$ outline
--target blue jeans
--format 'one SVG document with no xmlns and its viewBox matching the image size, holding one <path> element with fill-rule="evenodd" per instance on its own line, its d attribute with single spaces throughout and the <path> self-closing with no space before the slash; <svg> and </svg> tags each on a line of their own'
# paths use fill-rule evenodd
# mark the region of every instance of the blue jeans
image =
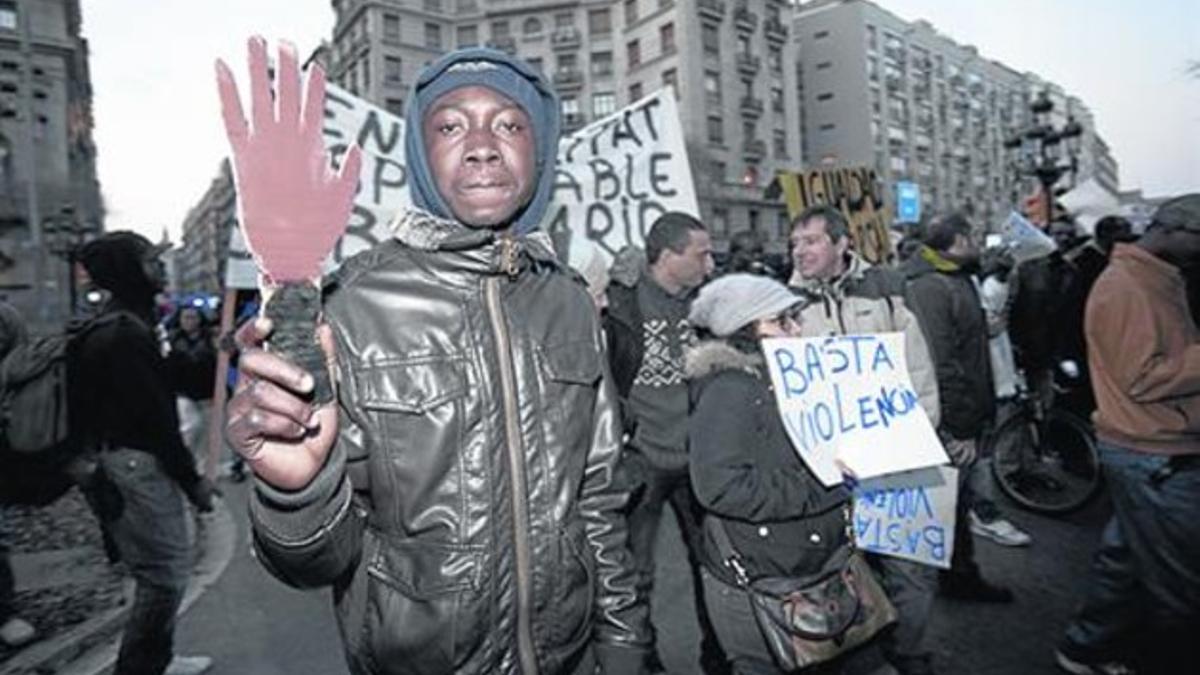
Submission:
<svg viewBox="0 0 1200 675">
<path fill-rule="evenodd" d="M 1093 561 L 1083 606 L 1066 631 L 1065 651 L 1073 657 L 1096 660 L 1129 658 L 1130 654 L 1151 655 L 1163 664 L 1191 662 L 1200 619 L 1200 456 L 1169 458 L 1100 443 L 1100 456 L 1112 497 L 1114 514 L 1105 529 Z"/>
<path fill-rule="evenodd" d="M 161 675 L 172 658 L 175 617 L 185 591 L 192 560 L 183 494 L 174 481 L 164 473 L 155 457 L 141 450 L 122 448 L 101 452 L 100 459 L 105 471 L 120 493 L 124 504 L 121 513 L 109 526 L 115 544 L 136 582 L 136 593 L 122 639 L 115 671 L 116 675 Z"/>
</svg>

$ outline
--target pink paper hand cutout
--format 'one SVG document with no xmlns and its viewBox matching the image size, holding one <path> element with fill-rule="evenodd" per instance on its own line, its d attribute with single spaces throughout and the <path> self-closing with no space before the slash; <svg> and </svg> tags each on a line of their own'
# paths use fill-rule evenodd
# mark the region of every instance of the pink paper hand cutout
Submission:
<svg viewBox="0 0 1200 675">
<path fill-rule="evenodd" d="M 361 150 L 355 145 L 344 156 L 340 173 L 334 174 L 321 136 L 326 82 L 323 69 L 315 64 L 310 68 L 301 109 L 300 76 L 296 48 L 285 41 L 280 44 L 276 77 L 276 98 L 272 101 L 265 40 L 255 35 L 248 42 L 252 122 L 248 125 L 232 73 L 221 59 L 215 63 L 225 129 L 232 148 L 236 187 L 241 207 L 241 225 L 246 242 L 259 268 L 270 281 L 277 284 L 318 279 L 322 263 L 346 228 L 361 167 Z"/>
</svg>

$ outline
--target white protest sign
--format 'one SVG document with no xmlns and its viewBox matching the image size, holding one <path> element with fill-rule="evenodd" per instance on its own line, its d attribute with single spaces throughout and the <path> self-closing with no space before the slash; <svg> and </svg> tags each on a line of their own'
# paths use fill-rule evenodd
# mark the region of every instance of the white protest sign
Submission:
<svg viewBox="0 0 1200 675">
<path fill-rule="evenodd" d="M 1095 178 L 1091 178 L 1062 195 L 1059 200 L 1063 207 L 1074 219 L 1078 227 L 1084 234 L 1093 235 L 1096 223 L 1105 216 L 1117 214 L 1121 207 L 1119 200 L 1115 195 L 1101 186 Z"/>
<path fill-rule="evenodd" d="M 949 462 L 947 457 L 910 381 L 902 332 L 867 335 L 841 335 L 818 338 L 772 338 L 763 340 L 763 347 L 780 414 L 793 445 L 802 460 L 827 487 L 843 482 L 838 461 L 860 480 Z"/>
<path fill-rule="evenodd" d="M 588 263 L 594 248 L 599 250 L 608 263 L 626 245 L 643 247 L 646 234 L 659 215 L 668 211 L 681 211 L 699 217 L 699 209 L 675 99 L 671 88 L 664 88 L 586 127 L 563 140 L 560 145 L 554 196 L 544 227 L 551 235 L 559 252 L 567 251 L 567 261 L 578 270 Z"/>
<path fill-rule="evenodd" d="M 645 233 L 660 214 L 673 209 L 700 216 L 674 96 L 667 87 L 560 140 L 554 193 L 542 226 L 555 240 L 556 250 L 580 270 L 598 249 L 608 262 L 625 245 L 643 246 Z M 336 165 L 351 143 L 357 142 L 364 152 L 361 177 L 347 231 L 326 262 L 325 272 L 333 271 L 344 259 L 389 237 L 389 223 L 400 210 L 410 205 L 404 149 L 404 120 L 332 84 L 327 84 L 323 136 Z M 231 238 L 225 285 L 231 288 L 255 288 L 258 275 L 238 227 Z"/>
<path fill-rule="evenodd" d="M 958 470 L 947 466 L 940 466 L 885 476 L 860 482 L 854 489 L 853 526 L 855 544 L 859 549 L 905 559 L 949 570 L 954 545 L 955 513 L 958 494 Z"/>
<path fill-rule="evenodd" d="M 1014 210 L 1010 214 L 1001 228 L 1001 238 L 1004 245 L 1009 248 L 1014 260 L 1018 263 L 1050 254 L 1057 248 L 1054 240 Z"/>
</svg>

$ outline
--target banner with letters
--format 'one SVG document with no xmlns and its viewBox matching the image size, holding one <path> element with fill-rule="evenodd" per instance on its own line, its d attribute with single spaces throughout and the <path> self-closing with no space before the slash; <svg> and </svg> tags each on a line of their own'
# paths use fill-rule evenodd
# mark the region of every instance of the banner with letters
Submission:
<svg viewBox="0 0 1200 675">
<path fill-rule="evenodd" d="M 819 204 L 827 204 L 841 211 L 848 221 L 854 249 L 868 261 L 877 264 L 885 262 L 891 250 L 889 233 L 892 217 L 885 196 L 887 187 L 870 166 L 779 173 L 776 180 L 783 193 L 789 218 L 794 218 L 807 208 Z"/>
<path fill-rule="evenodd" d="M 581 269 L 597 250 L 608 260 L 625 245 L 643 246 L 645 235 L 657 216 L 673 209 L 700 216 L 675 98 L 670 88 L 664 88 L 560 140 L 554 195 L 543 223 L 561 257 Z M 348 227 L 325 266 L 326 273 L 336 268 L 342 261 L 390 236 L 389 225 L 396 213 L 410 204 L 404 148 L 404 120 L 334 85 L 328 83 L 325 107 L 324 139 L 336 166 L 350 145 L 357 142 L 364 150 L 361 178 Z M 257 272 L 241 238 L 240 229 L 234 227 L 226 273 L 227 288 L 256 288 Z"/>
<path fill-rule="evenodd" d="M 825 486 L 831 486 L 844 482 L 839 463 L 860 480 L 898 472 L 944 464 L 949 461 L 933 427 L 920 404 L 909 375 L 902 332 L 867 335 L 839 335 L 815 338 L 769 338 L 762 342 L 778 408 L 795 451 Z"/>
<path fill-rule="evenodd" d="M 947 465 L 894 474 L 861 482 L 854 488 L 853 527 L 855 544 L 859 549 L 914 561 L 948 570 L 954 548 L 955 512 L 958 495 L 958 470 Z"/>
</svg>

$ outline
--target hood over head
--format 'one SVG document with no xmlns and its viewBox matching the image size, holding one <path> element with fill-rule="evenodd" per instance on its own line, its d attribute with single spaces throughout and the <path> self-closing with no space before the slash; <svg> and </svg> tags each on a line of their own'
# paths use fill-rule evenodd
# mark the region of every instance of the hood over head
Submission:
<svg viewBox="0 0 1200 675">
<path fill-rule="evenodd" d="M 161 289 L 161 280 L 151 278 L 147 268 L 157 255 L 158 249 L 145 237 L 130 231 L 109 232 L 96 239 L 85 244 L 79 251 L 79 260 L 95 284 L 111 293 L 124 304 L 139 306 L 153 303 L 153 298 Z"/>
<path fill-rule="evenodd" d="M 441 218 L 455 219 L 438 190 L 426 156 L 422 121 L 434 102 L 448 92 L 465 86 L 485 86 L 505 96 L 521 107 L 531 119 L 537 156 L 535 188 L 528 204 L 516 214 L 511 225 L 514 234 L 526 234 L 540 225 L 553 191 L 560 125 L 559 103 L 556 94 L 539 73 L 527 64 L 501 51 L 487 48 L 470 48 L 450 52 L 426 67 L 418 78 L 407 106 L 405 147 L 411 198 L 414 206 Z"/>
</svg>

